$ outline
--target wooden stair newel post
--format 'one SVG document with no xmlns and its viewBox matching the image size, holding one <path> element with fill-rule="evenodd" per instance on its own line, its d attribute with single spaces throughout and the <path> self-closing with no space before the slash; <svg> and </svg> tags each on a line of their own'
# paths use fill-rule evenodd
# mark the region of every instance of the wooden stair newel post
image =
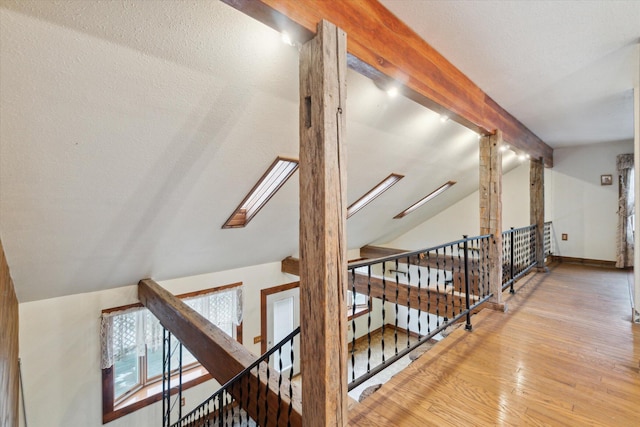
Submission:
<svg viewBox="0 0 640 427">
<path fill-rule="evenodd" d="M 347 404 L 347 356 L 346 337 L 347 319 L 345 298 L 346 264 L 346 166 L 343 143 L 343 131 L 345 124 L 346 78 L 346 33 L 330 23 L 322 20 L 318 25 L 316 37 L 302 46 L 300 54 L 300 239 L 301 359 L 303 425 L 308 426 L 342 426 L 346 424 Z"/>
<path fill-rule="evenodd" d="M 502 206 L 501 198 L 502 194 L 502 155 L 499 147 L 503 144 L 502 133 L 499 129 L 494 135 L 482 136 L 480 140 L 480 163 L 479 167 L 480 177 L 479 181 L 480 229 L 480 235 L 491 234 L 489 249 L 490 264 L 489 269 L 490 282 L 489 287 L 493 296 L 489 301 L 494 309 L 506 311 L 506 305 L 503 301 L 502 294 Z"/>
<path fill-rule="evenodd" d="M 547 271 L 544 260 L 545 259 L 544 248 L 544 218 L 545 214 L 544 203 L 544 165 L 542 159 L 531 159 L 530 164 L 530 223 L 536 225 L 535 238 L 536 238 L 535 251 L 535 259 L 537 263 L 537 271 L 543 272 Z"/>
</svg>

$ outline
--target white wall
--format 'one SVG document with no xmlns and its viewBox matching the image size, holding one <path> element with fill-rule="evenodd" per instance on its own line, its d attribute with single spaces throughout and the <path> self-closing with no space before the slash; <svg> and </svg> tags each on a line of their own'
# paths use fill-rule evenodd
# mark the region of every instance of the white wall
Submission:
<svg viewBox="0 0 640 427">
<path fill-rule="evenodd" d="M 559 148 L 554 150 L 554 168 L 545 170 L 545 219 L 553 221 L 554 252 L 562 256 L 615 261 L 615 253 L 617 218 L 617 184 L 616 155 L 633 152 L 633 141 L 603 143 L 586 146 Z M 405 249 L 420 249 L 459 239 L 464 233 L 471 236 L 479 234 L 479 200 L 477 191 L 384 246 Z M 530 220 L 529 205 L 529 167 L 526 163 L 503 175 L 503 229 L 528 225 Z M 604 174 L 613 174 L 613 185 L 601 186 L 599 177 Z M 568 233 L 568 241 L 561 241 L 561 233 Z"/>
<path fill-rule="evenodd" d="M 474 236 L 479 235 L 479 192 L 475 192 L 396 239 L 383 245 L 387 247 L 406 249 L 421 249 L 460 239 L 464 235 Z M 529 203 L 529 163 L 525 162 L 503 176 L 503 229 L 505 230 L 511 227 L 520 227 L 528 225 L 530 220 Z"/>
<path fill-rule="evenodd" d="M 616 155 L 633 152 L 633 141 L 604 143 L 586 146 L 559 148 L 554 150 L 554 168 L 547 172 L 546 193 L 552 206 L 552 215 L 555 239 L 555 252 L 562 256 L 601 260 L 614 261 L 616 257 L 616 244 L 618 181 L 616 167 Z M 600 186 L 600 176 L 604 174 L 612 174 L 614 185 Z M 568 241 L 561 241 L 562 232 L 568 234 Z"/>
<path fill-rule="evenodd" d="M 130 286 L 105 291 L 74 295 L 20 304 L 20 355 L 22 364 L 28 427 L 79 426 L 89 427 L 102 425 L 99 319 L 102 309 L 137 302 L 137 286 Z M 260 334 L 260 289 L 294 281 L 298 277 L 280 273 L 280 262 L 162 282 L 160 283 L 173 293 L 178 294 L 240 281 L 245 284 L 243 337 L 248 348 L 255 354 L 259 354 L 259 345 L 253 345 L 253 337 Z M 161 401 L 112 422 L 108 426 L 157 426 L 161 424 Z M 217 389 L 216 382 L 210 381 L 186 391 L 186 409 L 194 407 Z"/>
</svg>

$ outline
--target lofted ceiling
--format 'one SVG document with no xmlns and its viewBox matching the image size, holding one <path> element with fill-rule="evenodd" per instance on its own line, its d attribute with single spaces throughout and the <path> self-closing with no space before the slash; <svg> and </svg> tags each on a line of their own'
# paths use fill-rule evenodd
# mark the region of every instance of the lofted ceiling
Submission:
<svg viewBox="0 0 640 427">
<path fill-rule="evenodd" d="M 275 261 L 298 252 L 298 173 L 289 181 L 244 229 L 220 229 L 224 222 L 277 156 L 298 157 L 298 51 L 282 43 L 278 33 L 218 1 L 0 1 L 0 234 L 20 302 L 130 285 L 147 276 L 160 280 Z M 370 81 L 350 70 L 348 74 L 347 130 L 348 202 L 354 201 L 393 171 L 406 177 L 347 222 L 349 248 L 386 241 L 418 225 L 478 188 L 478 146 L 476 134 L 451 121 L 442 124 L 438 115 L 402 97 L 390 98 Z M 585 49 L 551 73 L 561 49 L 539 46 L 532 50 L 541 29 L 532 22 L 522 26 L 517 38 L 531 51 L 525 56 L 504 33 L 492 31 L 472 18 L 509 16 L 508 11 L 491 14 L 480 6 L 457 3 L 387 1 L 386 5 L 549 144 L 558 146 L 590 140 L 537 104 L 545 91 L 557 91 L 558 102 L 547 105 L 551 112 L 562 110 L 571 121 L 591 111 L 576 109 L 565 98 L 568 83 L 590 65 L 616 56 L 622 63 L 631 42 L 622 25 L 611 25 L 621 36 Z M 392 217 L 448 180 L 458 181 L 454 187 L 401 221 Z M 599 130 L 599 142 L 625 138 L 631 112 L 614 134 Z M 506 171 L 520 164 L 511 152 L 503 158 Z M 628 108 L 626 80 L 610 87 L 622 88 L 622 108 Z M 514 13 L 531 7 L 506 4 Z M 534 65 L 509 62 L 509 54 Z M 637 12 L 637 6 L 627 5 L 630 16 Z M 540 11 L 530 19 L 539 22 Z M 612 67 L 599 66 L 602 74 Z M 483 36 L 487 45 L 476 45 Z"/>
<path fill-rule="evenodd" d="M 474 1 L 469 0 L 447 1 L 381 0 L 384 5 L 470 78 L 503 107 L 521 121 L 553 148 L 633 139 L 633 87 L 638 78 L 638 46 L 640 42 L 640 0 L 565 1 L 512 1 L 496 0 Z"/>
</svg>

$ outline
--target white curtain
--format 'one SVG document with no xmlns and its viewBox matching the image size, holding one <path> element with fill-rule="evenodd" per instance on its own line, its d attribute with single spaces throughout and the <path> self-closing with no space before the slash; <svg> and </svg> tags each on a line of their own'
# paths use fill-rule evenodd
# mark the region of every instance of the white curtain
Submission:
<svg viewBox="0 0 640 427">
<path fill-rule="evenodd" d="M 144 330 L 140 325 L 144 322 L 142 318 L 146 309 L 136 307 L 130 309 L 108 313 L 103 313 L 101 317 L 100 333 L 101 343 L 101 370 L 112 366 L 135 347 L 137 355 L 144 354 L 145 339 L 144 334 Z"/>
<path fill-rule="evenodd" d="M 635 202 L 634 197 L 634 154 L 623 154 L 617 156 L 617 168 L 620 179 L 619 180 L 618 219 L 616 267 L 621 268 L 629 267 L 633 266 L 634 254 L 634 235 L 635 221 L 634 206 Z"/>
<path fill-rule="evenodd" d="M 148 309 L 136 307 L 129 309 L 102 314 L 100 327 L 101 347 L 101 369 L 105 369 L 110 367 L 135 348 L 138 356 L 144 356 L 146 349 L 153 351 L 157 350 L 162 346 L 163 338 L 163 327 L 155 316 Z M 207 319 L 232 336 L 233 328 L 242 322 L 243 314 L 243 301 L 242 286 L 185 299 L 185 303 Z"/>
</svg>

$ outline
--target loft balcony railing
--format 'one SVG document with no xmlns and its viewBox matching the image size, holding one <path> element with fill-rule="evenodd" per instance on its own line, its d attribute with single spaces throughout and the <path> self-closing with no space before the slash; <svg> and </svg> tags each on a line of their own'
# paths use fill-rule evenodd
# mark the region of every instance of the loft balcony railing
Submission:
<svg viewBox="0 0 640 427">
<path fill-rule="evenodd" d="M 456 323 L 464 322 L 466 330 L 472 330 L 471 315 L 493 295 L 490 291 L 490 281 L 501 280 L 490 276 L 489 250 L 491 234 L 463 239 L 427 249 L 403 253 L 349 264 L 347 290 L 349 294 L 350 338 L 348 369 L 348 391 L 352 390 L 378 374 Z M 294 351 L 298 347 L 300 332 L 299 327 L 245 369 L 231 379 L 205 401 L 183 416 L 180 403 L 182 395 L 180 375 L 181 360 L 172 371 L 171 362 L 177 352 L 181 358 L 182 344 L 176 346 L 169 332 L 165 332 L 163 400 L 163 427 L 237 426 L 279 426 L 300 425 L 300 418 L 292 422 L 292 416 L 300 417 L 301 394 L 292 381 L 300 356 Z M 502 289 L 509 287 L 513 293 L 513 283 L 535 267 L 536 225 L 503 231 L 503 266 Z M 547 222 L 544 231 L 544 255 L 552 254 L 552 224 Z M 373 344 L 376 333 L 380 342 Z M 172 378 L 178 383 L 171 385 Z"/>
<path fill-rule="evenodd" d="M 348 264 L 348 289 L 353 300 L 367 300 L 367 316 L 356 317 L 356 304 L 351 304 L 351 334 L 348 390 L 352 390 L 402 358 L 455 323 L 465 321 L 466 329 L 471 329 L 471 312 L 492 296 L 490 292 L 489 256 L 490 234 L 460 240 L 431 248 Z M 379 336 L 380 343 L 374 346 L 380 350 L 374 351 L 372 341 L 375 335 Z M 362 340 L 366 340 L 364 352 L 357 349 Z"/>
<path fill-rule="evenodd" d="M 537 266 L 535 251 L 537 243 L 536 240 L 536 224 L 519 228 L 512 228 L 502 233 L 502 261 L 503 265 L 502 282 L 502 289 L 510 288 L 510 293 L 514 293 L 514 283 L 520 278 L 529 272 L 533 267 Z M 543 235 L 544 253 L 545 258 L 549 257 L 553 252 L 552 241 L 552 222 L 545 222 Z"/>
<path fill-rule="evenodd" d="M 502 273 L 502 289 L 510 288 L 510 292 L 514 293 L 514 284 L 518 279 L 526 274 L 537 264 L 535 255 L 536 241 L 536 224 L 519 228 L 512 228 L 502 233 L 503 251 L 502 260 L 503 266 Z"/>
</svg>

